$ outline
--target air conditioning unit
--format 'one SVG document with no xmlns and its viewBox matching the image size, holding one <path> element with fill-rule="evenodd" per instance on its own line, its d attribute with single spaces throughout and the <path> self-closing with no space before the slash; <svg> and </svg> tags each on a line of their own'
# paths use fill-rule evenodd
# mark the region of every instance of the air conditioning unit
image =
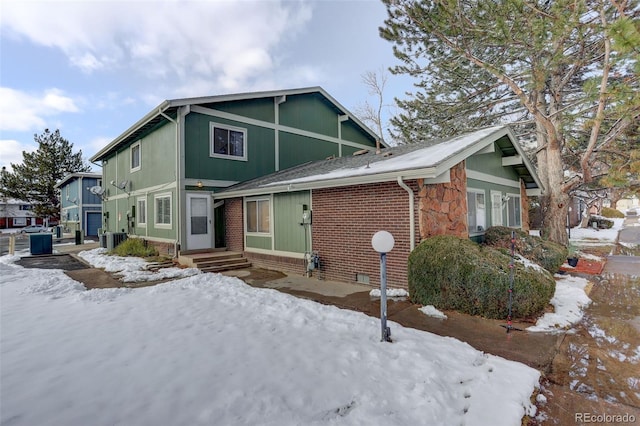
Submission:
<svg viewBox="0 0 640 426">
<path fill-rule="evenodd" d="M 104 234 L 106 237 L 106 248 L 111 251 L 124 241 L 127 239 L 127 234 L 123 232 L 108 232 Z"/>
</svg>

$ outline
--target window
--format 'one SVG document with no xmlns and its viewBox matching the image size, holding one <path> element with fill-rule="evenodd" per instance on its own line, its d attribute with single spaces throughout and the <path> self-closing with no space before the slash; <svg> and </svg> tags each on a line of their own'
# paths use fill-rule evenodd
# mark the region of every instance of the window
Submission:
<svg viewBox="0 0 640 426">
<path fill-rule="evenodd" d="M 246 201 L 246 233 L 270 233 L 270 199 L 261 199 L 259 200 L 250 200 Z"/>
<path fill-rule="evenodd" d="M 512 194 L 508 194 L 509 198 L 507 201 L 507 214 L 508 226 L 513 227 L 521 227 L 521 200 L 519 195 Z"/>
<path fill-rule="evenodd" d="M 138 143 L 133 144 L 130 149 L 131 168 L 131 172 L 138 171 L 141 167 L 141 147 L 140 142 L 136 142 Z"/>
<path fill-rule="evenodd" d="M 485 194 L 483 190 L 469 189 L 467 192 L 468 216 L 469 233 L 475 233 L 484 232 L 486 225 L 486 213 Z"/>
<path fill-rule="evenodd" d="M 247 160 L 246 139 L 246 129 L 211 123 L 210 128 L 210 156 L 213 157 L 243 160 Z"/>
<path fill-rule="evenodd" d="M 101 188 L 102 184 L 102 179 L 97 179 L 96 184 L 96 186 L 100 186 Z"/>
<path fill-rule="evenodd" d="M 491 219 L 492 226 L 503 226 L 503 199 L 501 191 L 491 191 L 491 203 L 492 211 L 491 210 L 492 221 Z"/>
<path fill-rule="evenodd" d="M 157 227 L 171 227 L 171 197 L 170 193 L 165 195 L 161 195 L 155 196 L 155 223 Z"/>
<path fill-rule="evenodd" d="M 147 214 L 146 207 L 146 198 L 138 198 L 137 201 L 137 222 L 138 226 L 146 226 L 146 218 Z"/>
</svg>

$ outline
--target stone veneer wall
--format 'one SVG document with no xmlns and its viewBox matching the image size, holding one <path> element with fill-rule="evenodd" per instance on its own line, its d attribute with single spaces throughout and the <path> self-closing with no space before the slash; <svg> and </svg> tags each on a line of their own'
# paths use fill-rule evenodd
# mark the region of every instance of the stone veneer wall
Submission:
<svg viewBox="0 0 640 426">
<path fill-rule="evenodd" d="M 465 162 L 463 161 L 450 169 L 450 183 L 444 183 L 424 185 L 422 179 L 418 179 L 418 206 L 419 210 L 418 219 L 421 239 L 425 239 L 433 236 L 446 234 L 468 239 L 467 198 L 467 192 Z"/>
</svg>

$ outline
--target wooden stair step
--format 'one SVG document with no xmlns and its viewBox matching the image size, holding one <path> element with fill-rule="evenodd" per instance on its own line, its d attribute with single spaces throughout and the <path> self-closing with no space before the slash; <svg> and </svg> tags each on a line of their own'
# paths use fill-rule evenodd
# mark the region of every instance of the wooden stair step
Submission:
<svg viewBox="0 0 640 426">
<path fill-rule="evenodd" d="M 242 257 L 238 258 L 218 260 L 214 260 L 201 262 L 197 262 L 194 266 L 201 269 L 203 268 L 221 266 L 228 264 L 244 263 L 248 263 L 248 260 Z"/>
<path fill-rule="evenodd" d="M 206 273 L 209 272 L 221 272 L 229 270 L 239 269 L 243 269 L 247 268 L 251 266 L 251 263 L 247 262 L 240 263 L 236 264 L 229 264 L 218 266 L 213 266 L 204 268 L 200 268 L 201 271 Z"/>
</svg>

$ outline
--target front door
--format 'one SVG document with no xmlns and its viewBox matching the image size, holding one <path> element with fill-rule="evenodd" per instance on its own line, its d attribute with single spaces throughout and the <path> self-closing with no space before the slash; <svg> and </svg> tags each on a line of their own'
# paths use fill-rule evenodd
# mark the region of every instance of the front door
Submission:
<svg viewBox="0 0 640 426">
<path fill-rule="evenodd" d="M 203 249 L 212 247 L 212 234 L 213 230 L 211 220 L 211 197 L 207 194 L 187 194 L 187 250 Z"/>
</svg>

